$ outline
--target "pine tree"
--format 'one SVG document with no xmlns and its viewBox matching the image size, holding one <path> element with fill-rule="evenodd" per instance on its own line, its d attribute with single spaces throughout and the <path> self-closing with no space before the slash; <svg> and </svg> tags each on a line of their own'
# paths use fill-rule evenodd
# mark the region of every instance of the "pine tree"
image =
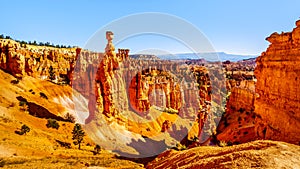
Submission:
<svg viewBox="0 0 300 169">
<path fill-rule="evenodd" d="M 81 143 L 83 140 L 84 135 L 85 137 L 85 133 L 82 128 L 80 124 L 76 123 L 74 127 L 72 132 L 73 136 L 72 138 L 74 141 L 73 140 L 74 145 L 78 145 L 78 149 L 81 149 Z"/>
</svg>

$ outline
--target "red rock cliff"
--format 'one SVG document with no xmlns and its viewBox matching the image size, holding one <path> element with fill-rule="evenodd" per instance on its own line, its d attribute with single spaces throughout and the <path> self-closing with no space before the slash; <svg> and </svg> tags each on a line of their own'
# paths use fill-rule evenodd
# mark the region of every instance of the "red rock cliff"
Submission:
<svg viewBox="0 0 300 169">
<path fill-rule="evenodd" d="M 274 33 L 266 39 L 271 43 L 267 50 L 260 56 L 256 59 L 257 66 L 255 70 L 255 74 L 257 78 L 256 92 L 259 96 L 255 102 L 255 112 L 263 117 L 257 130 L 259 136 L 265 139 L 279 140 L 298 144 L 300 140 L 300 87 L 300 20 L 296 22 L 296 28 L 294 28 L 292 32 L 277 34 L 279 33 Z"/>
</svg>

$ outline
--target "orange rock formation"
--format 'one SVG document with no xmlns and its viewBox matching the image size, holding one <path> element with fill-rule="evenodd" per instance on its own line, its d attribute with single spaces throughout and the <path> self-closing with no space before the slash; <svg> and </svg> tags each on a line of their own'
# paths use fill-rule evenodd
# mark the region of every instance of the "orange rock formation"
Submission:
<svg viewBox="0 0 300 169">
<path fill-rule="evenodd" d="M 50 80 L 56 83 L 69 83 L 68 74 L 71 68 L 70 66 L 74 62 L 76 54 L 75 48 L 64 48 L 58 49 L 58 48 L 38 46 L 28 45 L 19 45 L 21 44 L 12 40 L 4 39 L 0 39 L 0 68 L 8 72 L 16 77 L 21 77 L 27 75 L 45 80 Z"/>
<path fill-rule="evenodd" d="M 196 135 L 200 136 L 215 129 L 215 125 L 207 125 L 205 133 L 199 133 L 204 127 L 208 118 L 213 124 L 215 120 L 210 109 L 212 100 L 212 82 L 219 77 L 211 77 L 220 73 L 209 73 L 207 67 L 191 65 L 185 61 L 176 61 L 176 62 L 164 60 L 157 61 L 156 57 L 137 59 L 129 58 L 129 49 L 118 49 L 117 54 L 112 42 L 113 38 L 113 32 L 107 32 L 107 37 L 108 43 L 105 49 L 105 53 L 97 53 L 78 48 L 59 48 L 29 45 L 22 45 L 12 40 L 0 39 L 0 68 L 10 73 L 16 77 L 30 76 L 44 80 L 51 81 L 58 84 L 68 84 L 81 94 L 88 100 L 89 116 L 85 123 L 87 123 L 96 118 L 98 113 L 105 114 L 108 118 L 112 117 L 116 120 L 123 123 L 127 120 L 120 118 L 119 112 L 133 111 L 144 117 L 148 115 L 150 107 L 154 106 L 157 110 L 177 115 L 183 119 L 188 119 L 198 124 L 193 127 L 193 133 L 192 137 Z M 173 125 L 171 120 L 164 118 L 157 125 L 161 127 L 157 131 L 165 131 Z M 220 99 L 216 102 L 220 103 Z"/>
<path fill-rule="evenodd" d="M 257 66 L 255 70 L 255 74 L 257 78 L 256 92 L 259 96 L 255 102 L 255 112 L 262 117 L 257 128 L 258 136 L 265 139 L 279 140 L 299 144 L 300 138 L 300 87 L 299 89 L 300 83 L 300 40 L 300 20 L 296 22 L 296 28 L 294 28 L 292 32 L 277 34 L 279 33 L 274 33 L 266 39 L 271 43 L 268 49 L 256 60 Z"/>
<path fill-rule="evenodd" d="M 231 93 L 226 105 L 226 112 L 220 123 L 219 122 L 217 139 L 229 143 L 233 143 L 235 144 L 248 142 L 257 139 L 256 132 L 255 133 L 257 115 L 254 113 L 255 89 L 255 85 L 254 81 L 242 81 L 239 87 L 234 87 L 231 91 Z"/>
<path fill-rule="evenodd" d="M 297 27 L 291 32 L 278 34 L 274 33 L 266 39 L 271 43 L 267 50 L 258 57 L 256 61 L 255 75 L 257 79 L 255 91 L 253 85 L 245 84 L 231 91 L 231 95 L 227 103 L 227 107 L 226 114 L 223 119 L 218 128 L 218 139 L 233 143 L 241 143 L 251 141 L 257 139 L 263 139 L 278 140 L 296 144 L 300 143 L 300 97 L 299 90 L 300 80 L 299 82 L 300 69 L 299 65 L 300 61 L 300 20 L 295 23 Z"/>
</svg>

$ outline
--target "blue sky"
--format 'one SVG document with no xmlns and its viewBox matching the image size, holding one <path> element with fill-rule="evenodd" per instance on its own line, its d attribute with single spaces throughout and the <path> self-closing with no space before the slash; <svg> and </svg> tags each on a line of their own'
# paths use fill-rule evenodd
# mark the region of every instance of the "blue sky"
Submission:
<svg viewBox="0 0 300 169">
<path fill-rule="evenodd" d="M 267 48 L 268 44 L 264 39 L 273 32 L 290 31 L 295 27 L 295 22 L 300 16 L 300 0 L 272 1 L 253 0 L 249 1 L 228 0 L 226 1 L 192 1 L 174 0 L 148 1 L 144 0 L 114 1 L 100 1 L 92 0 L 88 1 L 64 0 L 65 1 L 52 0 L 28 1 L 16 0 L 1 1 L 1 15 L 0 34 L 8 35 L 16 39 L 28 41 L 35 41 L 50 42 L 55 44 L 74 45 L 83 47 L 90 37 L 98 30 L 105 25 L 116 19 L 132 14 L 146 12 L 161 12 L 177 16 L 193 24 L 209 39 L 215 50 L 235 54 L 259 54 Z M 123 45 L 135 52 L 140 51 L 146 48 L 165 48 L 171 52 L 180 53 L 188 52 L 183 48 L 179 48 L 177 42 L 173 43 L 169 40 L 148 37 L 132 39 Z M 117 31 L 114 36 L 118 36 Z"/>
</svg>

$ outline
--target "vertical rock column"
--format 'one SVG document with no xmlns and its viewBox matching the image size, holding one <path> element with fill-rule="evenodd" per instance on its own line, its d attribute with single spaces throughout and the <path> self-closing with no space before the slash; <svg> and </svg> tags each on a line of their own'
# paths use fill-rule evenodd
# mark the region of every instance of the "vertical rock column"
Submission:
<svg viewBox="0 0 300 169">
<path fill-rule="evenodd" d="M 114 46 L 112 42 L 113 38 L 113 33 L 107 30 L 106 34 L 106 38 L 108 41 L 103 58 L 100 63 L 98 67 L 97 73 L 95 79 L 96 83 L 96 87 L 95 91 L 98 110 L 108 117 L 116 116 L 120 111 L 126 111 L 128 108 L 128 100 L 126 92 L 126 84 L 124 80 L 124 76 L 127 76 L 123 72 L 123 67 L 121 67 L 121 63 L 125 57 L 127 60 L 129 50 L 119 50 L 118 56 L 116 55 Z"/>
</svg>

